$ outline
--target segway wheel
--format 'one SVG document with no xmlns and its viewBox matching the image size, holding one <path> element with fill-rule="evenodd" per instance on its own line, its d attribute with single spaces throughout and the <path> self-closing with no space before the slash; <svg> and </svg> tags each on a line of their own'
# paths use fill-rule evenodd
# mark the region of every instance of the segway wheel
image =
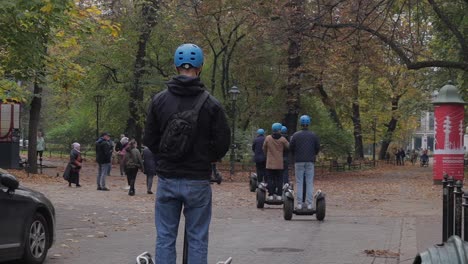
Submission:
<svg viewBox="0 0 468 264">
<path fill-rule="evenodd" d="M 285 220 L 291 220 L 292 218 L 294 206 L 294 200 L 290 199 L 286 197 L 285 197 L 283 205 L 283 215 Z"/>
<path fill-rule="evenodd" d="M 250 190 L 251 192 L 255 192 L 257 187 L 257 183 L 256 180 L 252 179 L 250 179 Z"/>
<path fill-rule="evenodd" d="M 257 188 L 256 193 L 257 198 L 256 200 L 257 204 L 257 208 L 262 209 L 260 208 L 264 208 L 264 205 L 266 197 L 266 193 L 259 188 Z"/>
<path fill-rule="evenodd" d="M 323 221 L 325 217 L 326 213 L 326 203 L 324 198 L 319 200 L 318 200 L 316 204 L 316 219 L 320 221 Z"/>
</svg>

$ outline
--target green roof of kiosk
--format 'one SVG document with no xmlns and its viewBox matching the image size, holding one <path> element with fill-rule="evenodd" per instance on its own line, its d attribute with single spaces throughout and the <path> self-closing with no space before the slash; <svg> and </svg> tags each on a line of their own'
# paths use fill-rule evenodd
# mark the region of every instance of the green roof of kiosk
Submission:
<svg viewBox="0 0 468 264">
<path fill-rule="evenodd" d="M 448 83 L 441 88 L 437 96 L 433 102 L 431 103 L 436 104 L 466 104 L 459 94 L 458 91 L 457 87 L 453 85 L 452 81 L 449 81 Z"/>
</svg>

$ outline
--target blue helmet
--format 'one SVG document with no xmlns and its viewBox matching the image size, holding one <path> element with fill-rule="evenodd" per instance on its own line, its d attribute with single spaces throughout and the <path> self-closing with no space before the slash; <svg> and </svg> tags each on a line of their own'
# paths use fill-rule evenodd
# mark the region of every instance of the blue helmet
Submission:
<svg viewBox="0 0 468 264">
<path fill-rule="evenodd" d="M 281 131 L 282 125 L 281 123 L 274 123 L 272 126 L 272 131 L 275 132 Z"/>
<path fill-rule="evenodd" d="M 281 131 L 283 133 L 287 133 L 287 127 L 286 126 L 282 126 Z"/>
<path fill-rule="evenodd" d="M 265 133 L 264 129 L 261 129 L 261 128 L 257 130 L 257 134 L 260 135 L 264 135 L 264 131 Z"/>
<path fill-rule="evenodd" d="M 182 66 L 185 68 L 193 67 L 196 68 L 200 68 L 203 64 L 204 59 L 203 54 L 203 52 L 201 48 L 194 44 L 189 43 L 187 44 L 183 44 L 178 47 L 175 52 L 174 57 L 174 63 L 176 67 L 180 67 Z M 187 65 L 189 66 L 184 66 Z"/>
<path fill-rule="evenodd" d="M 310 123 L 311 121 L 309 116 L 307 115 L 302 115 L 300 118 L 300 124 L 303 125 L 310 125 Z"/>
</svg>

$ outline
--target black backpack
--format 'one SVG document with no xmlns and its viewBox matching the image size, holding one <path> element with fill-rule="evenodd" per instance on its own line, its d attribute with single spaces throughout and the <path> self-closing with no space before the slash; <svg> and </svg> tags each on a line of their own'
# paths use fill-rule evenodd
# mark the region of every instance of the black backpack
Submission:
<svg viewBox="0 0 468 264">
<path fill-rule="evenodd" d="M 193 109 L 175 113 L 168 119 L 160 142 L 158 156 L 163 159 L 175 161 L 182 159 L 191 150 L 197 130 L 198 117 L 201 107 L 209 96 L 208 92 L 204 91 L 196 98 L 196 103 Z"/>
</svg>

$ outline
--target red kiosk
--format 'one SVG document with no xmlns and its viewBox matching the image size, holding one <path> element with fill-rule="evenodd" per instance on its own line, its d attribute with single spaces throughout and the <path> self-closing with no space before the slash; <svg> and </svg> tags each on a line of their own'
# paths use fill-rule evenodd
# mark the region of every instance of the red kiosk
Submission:
<svg viewBox="0 0 468 264">
<path fill-rule="evenodd" d="M 433 101 L 434 107 L 434 117 L 435 139 L 433 177 L 434 183 L 440 183 L 443 179 L 443 174 L 446 173 L 455 179 L 463 181 L 464 175 L 464 146 L 463 142 L 464 134 L 464 127 L 463 123 L 464 117 L 464 107 L 465 103 L 458 93 L 458 89 L 449 81 L 447 85 L 443 86 L 435 100 Z"/>
</svg>

